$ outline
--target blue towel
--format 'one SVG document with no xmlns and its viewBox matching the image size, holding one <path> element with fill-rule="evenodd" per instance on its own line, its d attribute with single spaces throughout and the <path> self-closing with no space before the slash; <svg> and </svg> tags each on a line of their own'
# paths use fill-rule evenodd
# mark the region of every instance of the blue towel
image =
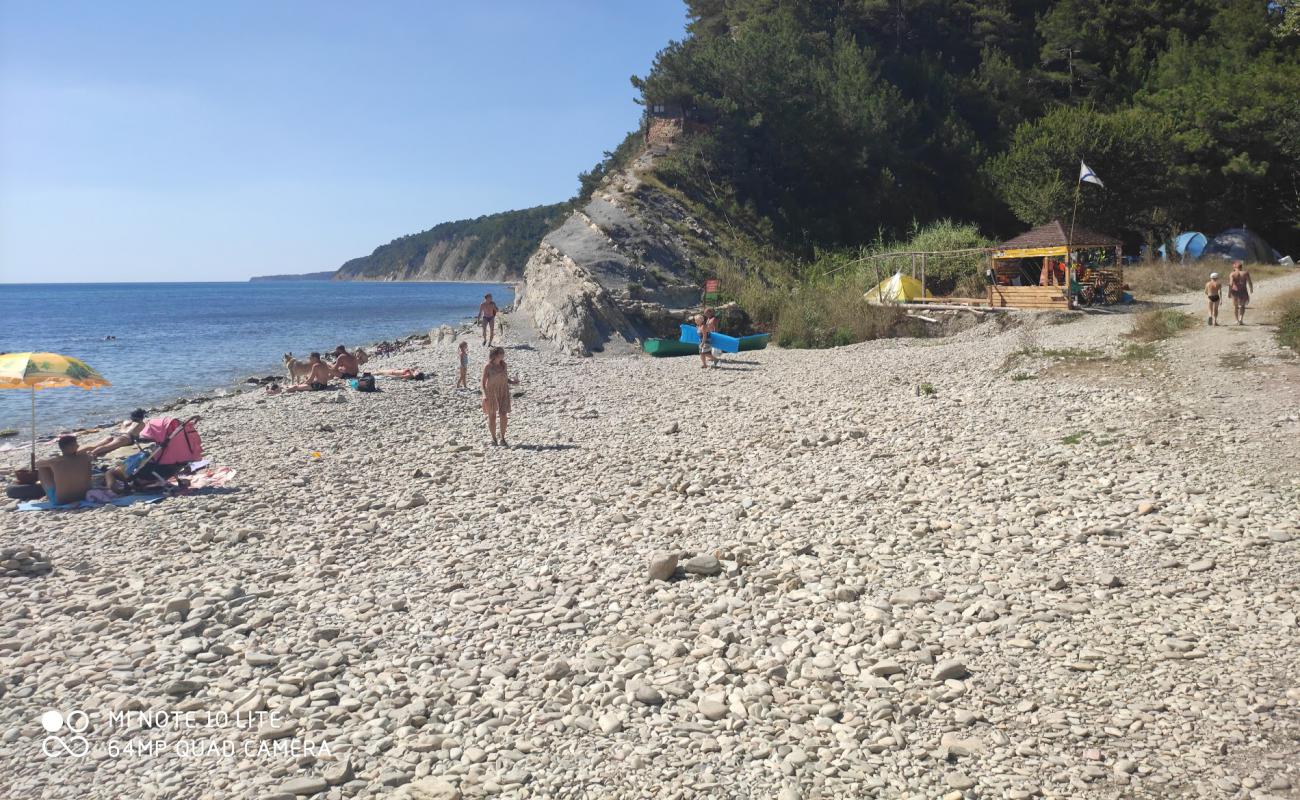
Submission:
<svg viewBox="0 0 1300 800">
<path fill-rule="evenodd" d="M 83 500 L 75 503 L 57 504 L 46 501 L 30 501 L 19 504 L 18 511 L 25 512 L 33 511 L 66 510 L 96 508 L 106 504 Z M 164 499 L 164 495 L 129 495 L 114 499 L 108 503 L 115 506 L 124 507 L 139 503 L 155 503 Z"/>
</svg>

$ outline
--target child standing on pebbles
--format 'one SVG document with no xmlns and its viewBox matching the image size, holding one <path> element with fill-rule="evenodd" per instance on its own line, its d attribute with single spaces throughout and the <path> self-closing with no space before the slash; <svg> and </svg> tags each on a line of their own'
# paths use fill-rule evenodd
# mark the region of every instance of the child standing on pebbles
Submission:
<svg viewBox="0 0 1300 800">
<path fill-rule="evenodd" d="M 459 370 L 456 388 L 461 389 L 467 389 L 468 349 L 468 342 L 462 341 L 459 345 L 458 352 Z"/>
</svg>

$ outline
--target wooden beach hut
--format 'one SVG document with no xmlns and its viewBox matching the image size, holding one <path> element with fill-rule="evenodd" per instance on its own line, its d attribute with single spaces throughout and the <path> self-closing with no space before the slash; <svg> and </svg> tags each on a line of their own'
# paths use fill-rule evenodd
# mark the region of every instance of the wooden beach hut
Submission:
<svg viewBox="0 0 1300 800">
<path fill-rule="evenodd" d="M 1077 226 L 1072 231 L 1057 219 L 1004 242 L 990 253 L 991 283 L 989 287 L 990 306 L 1027 309 L 1064 310 L 1071 307 L 1071 296 L 1083 293 L 1091 302 L 1117 302 L 1123 289 L 1122 243 L 1113 237 Z"/>
</svg>

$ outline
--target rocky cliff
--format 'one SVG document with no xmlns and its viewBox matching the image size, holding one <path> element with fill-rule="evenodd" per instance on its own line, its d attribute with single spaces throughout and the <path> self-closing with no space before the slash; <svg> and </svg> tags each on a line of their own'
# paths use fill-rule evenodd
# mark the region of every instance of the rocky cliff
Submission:
<svg viewBox="0 0 1300 800">
<path fill-rule="evenodd" d="M 701 292 L 696 260 L 699 254 L 683 234 L 689 230 L 698 242 L 711 239 L 678 201 L 639 178 L 641 173 L 652 165 L 648 154 L 636 160 L 629 169 L 609 175 L 587 203 L 569 215 L 559 227 L 545 235 L 524 268 L 524 286 L 518 309 L 532 320 L 540 335 L 566 351 L 579 354 L 634 347 L 640 338 L 673 334 L 686 309 L 698 306 Z"/>
<path fill-rule="evenodd" d="M 477 218 L 443 223 L 423 232 L 401 237 L 377 248 L 369 255 L 348 261 L 334 274 L 334 280 L 410 281 L 415 280 L 456 280 L 494 282 L 519 281 L 529 255 L 535 251 L 543 235 L 561 222 L 570 207 L 566 204 L 556 204 L 483 216 Z"/>
</svg>

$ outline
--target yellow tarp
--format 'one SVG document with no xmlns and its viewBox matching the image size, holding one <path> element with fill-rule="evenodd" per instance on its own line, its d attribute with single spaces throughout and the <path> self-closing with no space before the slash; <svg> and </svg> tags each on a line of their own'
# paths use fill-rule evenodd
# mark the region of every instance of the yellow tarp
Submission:
<svg viewBox="0 0 1300 800">
<path fill-rule="evenodd" d="M 896 272 L 893 276 L 884 280 L 864 294 L 864 299 L 869 303 L 877 304 L 909 302 L 932 298 L 931 293 L 923 291 L 920 281 Z"/>
<path fill-rule="evenodd" d="M 1002 250 L 994 252 L 993 257 L 999 260 L 1005 259 L 1028 258 L 1051 256 L 1066 256 L 1067 248 L 1063 246 L 1055 247 L 1027 248 Z"/>
</svg>

